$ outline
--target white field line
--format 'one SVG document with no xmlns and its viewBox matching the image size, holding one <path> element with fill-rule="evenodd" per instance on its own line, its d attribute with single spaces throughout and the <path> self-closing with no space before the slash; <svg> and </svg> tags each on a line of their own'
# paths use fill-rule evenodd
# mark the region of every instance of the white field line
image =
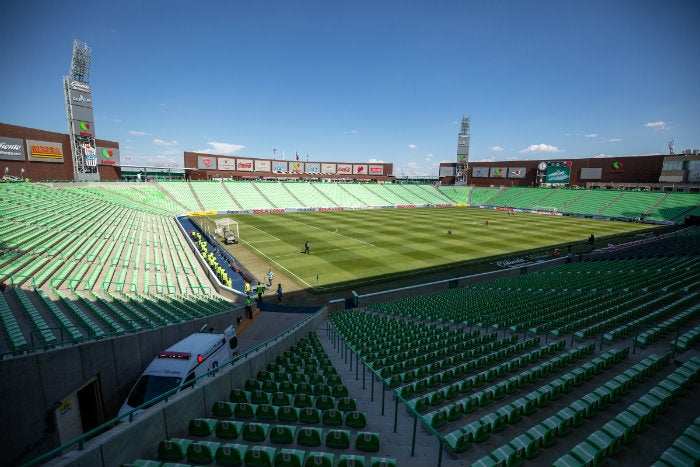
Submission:
<svg viewBox="0 0 700 467">
<path fill-rule="evenodd" d="M 375 245 L 363 240 L 358 239 L 338 233 L 338 229 L 336 225 L 335 232 L 316 226 L 302 222 L 292 219 L 287 218 L 286 220 L 290 220 L 291 221 L 302 225 L 308 227 L 319 230 L 339 236 L 350 240 L 362 243 L 374 247 Z"/>
<path fill-rule="evenodd" d="M 300 282 L 304 284 L 307 288 L 315 289 L 315 287 L 305 281 L 299 276 L 280 264 L 272 258 L 267 255 L 260 250 L 249 243 L 241 239 L 240 242 L 246 244 L 250 248 L 254 250 L 261 256 L 265 258 L 271 262 L 271 263 L 275 264 L 278 269 L 286 272 L 289 276 L 293 276 Z"/>
<path fill-rule="evenodd" d="M 354 249 L 365 248 L 371 245 L 360 245 L 356 246 L 341 248 L 328 249 L 318 250 L 313 251 L 314 254 L 330 252 L 335 251 L 344 251 Z M 300 253 L 303 254 L 303 251 L 298 253 L 281 255 L 277 255 L 269 258 L 283 258 L 287 257 L 298 256 Z"/>
<path fill-rule="evenodd" d="M 250 245 L 252 243 L 258 243 L 275 241 L 279 241 L 281 240 L 277 237 L 269 233 L 254 226 L 247 224 L 245 226 L 256 230 L 268 236 L 268 237 L 272 237 L 273 240 L 256 240 L 253 242 L 245 242 Z"/>
</svg>

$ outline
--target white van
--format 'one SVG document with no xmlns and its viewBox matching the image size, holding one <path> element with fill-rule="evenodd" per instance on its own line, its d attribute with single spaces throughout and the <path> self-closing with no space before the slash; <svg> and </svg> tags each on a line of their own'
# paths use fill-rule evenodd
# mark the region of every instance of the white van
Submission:
<svg viewBox="0 0 700 467">
<path fill-rule="evenodd" d="M 206 332 L 197 332 L 185 338 L 161 352 L 157 356 L 148 366 L 133 387 L 119 412 L 119 416 L 177 387 L 183 387 L 193 379 L 202 375 L 233 359 L 238 353 L 238 342 L 234 326 L 230 326 L 221 334 Z"/>
</svg>

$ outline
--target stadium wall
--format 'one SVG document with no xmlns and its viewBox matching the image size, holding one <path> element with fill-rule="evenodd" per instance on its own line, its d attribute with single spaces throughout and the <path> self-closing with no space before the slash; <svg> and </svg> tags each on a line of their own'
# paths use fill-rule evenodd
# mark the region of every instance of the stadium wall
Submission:
<svg viewBox="0 0 700 467">
<path fill-rule="evenodd" d="M 30 460 L 61 445 L 53 416 L 61 401 L 97 377 L 102 407 L 103 422 L 115 416 L 134 382 L 158 352 L 207 325 L 216 329 L 225 329 L 228 325 L 236 323 L 236 316 L 244 312 L 239 308 L 225 313 L 111 339 L 107 339 L 20 357 L 12 358 L 0 362 L 1 395 L 5 402 L 0 409 L 0 417 L 6 429 L 0 439 L 1 465 L 16 465 Z"/>
<path fill-rule="evenodd" d="M 74 170 L 70 136 L 66 134 L 0 123 L 0 143 L 20 140 L 23 154 L 21 157 L 10 155 L 9 152 L 0 148 L 0 176 L 4 174 L 4 168 L 8 167 L 8 175 L 20 178 L 28 178 L 32 181 L 57 180 L 74 180 Z M 33 161 L 27 150 L 27 141 L 36 141 L 53 143 L 61 148 L 62 154 L 62 161 Z M 98 171 L 101 180 L 116 181 L 120 180 L 120 168 L 115 165 L 98 165 Z M 95 144 L 99 147 L 119 149 L 119 144 L 112 141 L 97 139 Z M 20 170 L 24 168 L 24 175 Z"/>
</svg>

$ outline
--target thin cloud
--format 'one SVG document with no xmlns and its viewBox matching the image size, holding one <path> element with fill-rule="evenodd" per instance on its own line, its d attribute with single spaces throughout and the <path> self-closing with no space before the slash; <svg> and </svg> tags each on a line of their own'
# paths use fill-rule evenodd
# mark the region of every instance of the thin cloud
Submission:
<svg viewBox="0 0 700 467">
<path fill-rule="evenodd" d="M 651 128 L 652 128 L 656 130 L 664 130 L 668 129 L 668 122 L 662 121 L 658 121 L 654 122 L 647 122 L 644 127 Z"/>
<path fill-rule="evenodd" d="M 371 158 L 366 162 L 371 163 L 383 163 L 386 161 L 379 159 L 373 158 Z"/>
<path fill-rule="evenodd" d="M 496 161 L 495 157 L 490 157 L 488 158 L 474 159 L 471 161 L 476 162 L 494 162 Z"/>
<path fill-rule="evenodd" d="M 345 134 L 355 135 L 360 133 L 359 132 L 358 130 L 357 130 L 349 130 L 351 131 L 346 131 Z"/>
<path fill-rule="evenodd" d="M 555 146 L 541 143 L 539 144 L 535 144 L 531 145 L 525 149 L 518 152 L 522 154 L 529 153 L 537 153 L 541 152 L 550 153 L 558 153 L 562 151 Z"/>
<path fill-rule="evenodd" d="M 167 141 L 157 138 L 156 137 L 153 141 L 153 143 L 159 146 L 173 146 L 177 145 L 177 141 L 173 140 L 174 141 Z"/>
<path fill-rule="evenodd" d="M 132 135 L 143 136 L 147 135 L 148 134 L 144 131 L 136 130 L 130 130 L 128 133 Z"/>
<path fill-rule="evenodd" d="M 224 155 L 230 155 L 241 149 L 246 147 L 245 145 L 241 145 L 219 142 L 208 142 L 207 144 L 212 147 L 195 151 L 195 152 L 206 153 L 212 153 Z M 283 161 L 285 157 L 283 153 Z"/>
<path fill-rule="evenodd" d="M 615 143 L 623 141 L 623 139 L 621 138 L 611 138 L 606 141 L 610 143 Z"/>
<path fill-rule="evenodd" d="M 585 135 L 584 134 L 585 138 L 597 138 L 599 135 L 596 133 L 590 133 Z"/>
<path fill-rule="evenodd" d="M 410 144 L 408 145 L 409 149 L 415 149 L 416 147 L 416 145 L 414 144 Z"/>
<path fill-rule="evenodd" d="M 614 155 L 610 155 L 602 154 L 602 153 L 600 154 L 592 157 L 597 158 L 606 158 L 615 157 Z"/>
<path fill-rule="evenodd" d="M 504 150 L 504 148 L 498 145 L 497 145 L 489 147 L 491 148 L 488 149 L 493 152 L 500 152 Z"/>
</svg>

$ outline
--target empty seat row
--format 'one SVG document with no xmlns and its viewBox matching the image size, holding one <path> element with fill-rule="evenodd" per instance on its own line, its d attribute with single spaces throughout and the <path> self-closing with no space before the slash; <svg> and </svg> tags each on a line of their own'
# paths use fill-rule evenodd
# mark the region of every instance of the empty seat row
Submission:
<svg viewBox="0 0 700 467">
<path fill-rule="evenodd" d="M 355 399 L 349 398 L 343 398 L 338 403 L 337 407 L 329 407 L 323 410 L 311 407 L 298 408 L 287 405 L 279 407 L 267 404 L 256 405 L 245 403 L 233 403 L 222 401 L 215 402 L 212 409 L 212 413 L 215 417 L 226 418 L 233 418 L 245 420 L 277 421 L 287 423 L 298 423 L 309 425 L 323 424 L 329 426 L 338 426 L 342 424 L 352 428 L 365 428 L 367 421 L 366 413 L 357 411 Z"/>
<path fill-rule="evenodd" d="M 667 450 L 662 453 L 659 459 L 652 467 L 674 467 L 680 465 L 697 465 L 700 455 L 700 416 L 692 422 Z"/>
</svg>

